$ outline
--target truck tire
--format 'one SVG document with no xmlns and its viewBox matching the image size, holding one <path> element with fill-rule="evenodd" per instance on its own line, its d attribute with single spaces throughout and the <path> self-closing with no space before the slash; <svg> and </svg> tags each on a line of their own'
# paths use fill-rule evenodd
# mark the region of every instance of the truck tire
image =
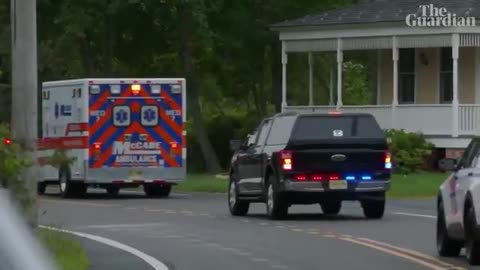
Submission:
<svg viewBox="0 0 480 270">
<path fill-rule="evenodd" d="M 342 201 L 340 200 L 331 200 L 333 201 L 324 202 L 320 203 L 320 205 L 324 214 L 329 215 L 336 215 L 340 212 L 342 204 Z"/>
<path fill-rule="evenodd" d="M 465 253 L 467 260 L 470 265 L 480 265 L 480 242 L 475 232 L 477 225 L 474 208 L 471 206 L 467 209 L 465 219 L 464 217 L 465 223 Z"/>
<path fill-rule="evenodd" d="M 289 205 L 285 194 L 278 191 L 274 184 L 275 178 L 274 176 L 270 175 L 266 187 L 266 201 L 267 215 L 270 219 L 275 220 L 285 219 L 288 215 L 288 211 Z"/>
<path fill-rule="evenodd" d="M 460 252 L 462 248 L 462 242 L 456 241 L 449 237 L 446 225 L 444 213 L 443 202 L 439 202 L 437 209 L 436 235 L 436 243 L 437 251 L 440 256 L 447 257 L 452 257 L 459 256 Z"/>
<path fill-rule="evenodd" d="M 237 183 L 236 182 L 233 178 L 233 176 L 230 176 L 229 184 L 228 201 L 229 210 L 232 216 L 245 216 L 248 212 L 250 204 L 250 203 L 245 201 L 241 201 L 241 200 L 238 195 Z"/>
<path fill-rule="evenodd" d="M 362 200 L 361 203 L 365 217 L 369 219 L 380 219 L 383 217 L 385 210 L 385 193 L 383 193 L 379 195 L 375 195 L 376 198 Z"/>
</svg>

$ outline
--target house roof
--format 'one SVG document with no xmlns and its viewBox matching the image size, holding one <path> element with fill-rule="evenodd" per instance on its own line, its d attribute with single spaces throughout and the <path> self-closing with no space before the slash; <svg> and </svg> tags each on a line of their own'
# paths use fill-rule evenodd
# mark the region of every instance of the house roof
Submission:
<svg viewBox="0 0 480 270">
<path fill-rule="evenodd" d="M 314 15 L 309 15 L 299 18 L 282 22 L 272 25 L 273 28 L 297 27 L 304 26 L 320 26 L 365 23 L 396 22 L 405 22 L 406 15 L 414 13 L 420 15 L 419 5 L 425 5 L 434 4 L 435 7 L 446 8 L 449 12 L 454 13 L 459 17 L 473 17 L 480 18 L 480 0 L 379 0 L 372 2 L 359 4 L 348 7 L 329 11 Z"/>
</svg>

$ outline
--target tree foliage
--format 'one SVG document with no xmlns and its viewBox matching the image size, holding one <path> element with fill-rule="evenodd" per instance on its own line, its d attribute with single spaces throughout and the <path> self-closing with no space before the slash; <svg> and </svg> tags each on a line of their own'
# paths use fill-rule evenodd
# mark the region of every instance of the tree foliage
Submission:
<svg viewBox="0 0 480 270">
<path fill-rule="evenodd" d="M 3 140 L 10 140 L 11 136 L 9 125 L 0 124 L 0 138 L 2 141 L 0 144 L 0 182 L 3 188 L 8 188 L 13 193 L 26 213 L 30 210 L 32 199 L 27 191 L 26 182 L 19 178 L 20 172 L 24 169 L 31 166 L 32 162 L 25 155 L 25 153 L 21 146 L 15 142 L 7 143 Z"/>
<path fill-rule="evenodd" d="M 244 136 L 263 117 L 279 110 L 281 79 L 280 46 L 277 33 L 270 30 L 270 25 L 277 22 L 352 4 L 356 0 L 334 0 L 316 1 L 306 0 L 288 1 L 268 0 L 264 1 L 196 0 L 38 0 L 39 80 L 43 81 L 90 77 L 187 77 L 188 94 L 189 148 L 196 149 L 195 160 L 189 162 L 189 168 L 197 167 L 201 170 L 215 171 L 227 165 L 230 153 L 223 151 L 231 136 Z M 307 55 L 293 55 L 289 55 L 288 84 L 290 104 L 307 104 L 308 98 Z M 336 67 L 331 53 L 317 53 L 315 57 L 315 104 L 328 104 L 330 69 Z M 363 66 L 352 63 L 346 67 L 345 102 L 357 104 L 365 101 L 365 71 Z M 9 93 L 9 42 L 0 45 L 0 93 Z M 0 1 L 0 40 L 9 40 L 9 22 L 8 1 Z M 0 119 L 8 120 L 9 104 L 8 99 L 0 99 Z M 191 166 L 194 162 L 200 166 Z"/>
</svg>

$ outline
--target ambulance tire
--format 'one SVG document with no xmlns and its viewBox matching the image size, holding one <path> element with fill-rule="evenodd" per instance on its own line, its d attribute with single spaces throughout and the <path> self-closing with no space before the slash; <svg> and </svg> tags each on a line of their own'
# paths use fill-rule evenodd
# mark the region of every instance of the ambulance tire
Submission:
<svg viewBox="0 0 480 270">
<path fill-rule="evenodd" d="M 37 194 L 40 195 L 44 195 L 46 191 L 46 187 L 47 187 L 46 183 L 42 182 L 38 182 L 37 185 Z"/>
<path fill-rule="evenodd" d="M 171 191 L 171 185 L 161 185 L 163 186 L 155 185 L 144 185 L 144 189 L 145 193 L 148 197 L 155 197 L 159 198 L 168 197 Z"/>
<path fill-rule="evenodd" d="M 59 180 L 59 185 L 60 193 L 61 197 L 66 198 L 80 197 L 84 196 L 87 190 L 87 186 L 84 183 L 80 182 L 81 183 L 71 181 L 71 175 L 69 170 L 67 169 L 63 169 L 60 171 Z"/>
<path fill-rule="evenodd" d="M 111 197 L 118 197 L 120 189 L 119 187 L 111 186 L 110 186 L 106 188 L 108 195 Z"/>
<path fill-rule="evenodd" d="M 66 169 L 62 169 L 59 174 L 59 188 L 61 197 L 65 198 L 69 198 L 73 197 L 74 193 L 74 185 L 73 185 L 71 180 L 70 179 L 70 171 Z"/>
<path fill-rule="evenodd" d="M 78 197 L 82 197 L 86 195 L 88 187 L 83 183 L 74 183 L 74 196 Z"/>
</svg>

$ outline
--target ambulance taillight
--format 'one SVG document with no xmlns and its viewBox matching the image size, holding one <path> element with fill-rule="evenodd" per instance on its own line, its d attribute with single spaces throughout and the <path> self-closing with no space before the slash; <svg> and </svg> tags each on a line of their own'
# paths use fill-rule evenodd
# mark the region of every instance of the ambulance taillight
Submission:
<svg viewBox="0 0 480 270">
<path fill-rule="evenodd" d="M 100 143 L 94 143 L 94 153 L 95 157 L 96 157 L 100 156 L 101 152 L 101 148 L 102 144 Z"/>
<path fill-rule="evenodd" d="M 170 150 L 172 151 L 170 151 L 172 155 L 180 155 L 181 153 L 181 149 L 178 143 L 176 142 L 170 142 Z"/>
</svg>

